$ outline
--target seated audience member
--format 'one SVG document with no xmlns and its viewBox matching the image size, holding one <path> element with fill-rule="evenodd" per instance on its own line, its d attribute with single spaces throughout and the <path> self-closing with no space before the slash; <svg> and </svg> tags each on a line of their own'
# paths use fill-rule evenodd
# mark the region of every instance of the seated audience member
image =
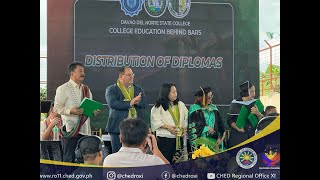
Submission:
<svg viewBox="0 0 320 180">
<path fill-rule="evenodd" d="M 103 142 L 100 138 L 99 136 L 91 135 L 87 135 L 89 136 L 84 136 L 78 140 L 76 145 L 75 152 L 75 161 L 79 163 L 83 163 L 87 165 L 88 166 L 80 166 L 74 171 L 69 175 L 73 175 L 73 178 L 72 176 L 68 178 L 68 180 L 72 180 L 76 177 L 83 177 L 79 179 L 91 179 L 98 180 L 103 179 L 103 168 L 91 168 L 94 167 L 101 167 L 103 158 L 102 147 L 103 149 Z"/>
<path fill-rule="evenodd" d="M 265 108 L 265 116 L 277 116 L 280 114 L 277 112 L 277 108 L 274 106 L 270 106 L 272 105 L 268 106 Z"/>
<path fill-rule="evenodd" d="M 277 111 L 276 107 L 274 106 L 267 106 L 265 109 L 265 116 L 260 120 L 259 121 L 255 131 L 255 134 L 259 133 L 262 130 L 266 127 L 272 122 L 280 115 Z"/>
<path fill-rule="evenodd" d="M 60 122 L 61 120 L 60 115 L 54 112 L 53 109 L 54 102 L 52 100 L 50 107 L 47 118 L 44 120 L 40 122 L 40 158 L 43 159 L 62 161 L 63 153 L 62 154 L 62 149 L 60 141 L 51 141 L 55 139 L 54 138 L 53 128 L 57 127 L 58 128 L 60 127 Z M 58 129 L 57 129 L 57 133 L 56 135 L 58 136 L 56 140 L 60 140 Z"/>
<path fill-rule="evenodd" d="M 50 109 L 48 113 L 48 117 L 44 120 L 40 122 L 40 140 L 53 140 L 53 129 L 55 126 L 59 126 L 59 124 L 61 120 L 60 115 L 53 111 L 53 107 L 54 103 L 53 100 L 50 106 Z"/>
<path fill-rule="evenodd" d="M 154 135 L 148 133 L 148 126 L 143 120 L 139 119 L 129 119 L 124 120 L 120 123 L 119 127 L 120 131 L 120 141 L 122 144 L 122 146 L 118 152 L 108 155 L 104 160 L 103 166 L 114 167 L 132 167 L 151 166 L 156 165 L 169 164 L 169 162 L 163 155 L 158 148 L 156 139 Z M 150 149 L 154 155 L 146 154 L 147 147 L 147 143 Z"/>
<path fill-rule="evenodd" d="M 102 149 L 103 142 L 98 136 L 92 135 L 88 136 L 85 136 L 79 139 L 75 150 L 76 161 L 80 163 L 82 163 L 92 165 L 102 165 L 102 159 L 103 161 L 102 156 L 103 158 Z"/>
</svg>

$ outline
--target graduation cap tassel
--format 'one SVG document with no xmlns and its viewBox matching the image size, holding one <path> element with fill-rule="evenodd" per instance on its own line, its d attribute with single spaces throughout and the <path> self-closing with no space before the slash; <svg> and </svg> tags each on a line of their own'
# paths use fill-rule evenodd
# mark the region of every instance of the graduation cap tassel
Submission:
<svg viewBox="0 0 320 180">
<path fill-rule="evenodd" d="M 204 107 L 205 105 L 205 101 L 206 97 L 205 99 L 205 93 L 202 87 L 199 88 L 202 90 L 203 94 L 202 103 Z"/>
</svg>

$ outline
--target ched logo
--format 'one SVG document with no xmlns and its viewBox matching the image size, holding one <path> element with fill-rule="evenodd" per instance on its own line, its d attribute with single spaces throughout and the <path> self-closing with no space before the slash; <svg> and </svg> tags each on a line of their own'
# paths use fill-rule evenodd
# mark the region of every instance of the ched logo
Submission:
<svg viewBox="0 0 320 180">
<path fill-rule="evenodd" d="M 164 13 L 168 5 L 167 0 L 144 0 L 144 6 L 145 10 L 147 13 L 148 14 L 152 17 L 157 17 L 155 18 L 162 16 Z"/>
<path fill-rule="evenodd" d="M 175 17 L 178 18 L 182 18 L 186 16 L 188 14 L 191 7 L 191 0 L 167 0 L 169 1 L 168 5 L 168 9 L 171 14 Z"/>
<path fill-rule="evenodd" d="M 243 148 L 239 150 L 236 156 L 236 160 L 239 166 L 245 169 L 249 169 L 253 167 L 257 162 L 257 155 L 255 151 L 253 149 L 249 148 Z"/>
<path fill-rule="evenodd" d="M 275 146 L 276 147 L 270 146 L 265 149 L 263 154 L 262 155 L 262 161 L 266 166 L 270 167 L 274 167 L 280 165 L 280 153 L 279 149 Z"/>
<path fill-rule="evenodd" d="M 145 0 L 120 0 L 121 8 L 122 11 L 124 11 L 125 15 L 128 15 L 132 17 L 135 15 L 138 15 L 139 13 L 142 9 L 142 5 L 144 1 Z"/>
</svg>

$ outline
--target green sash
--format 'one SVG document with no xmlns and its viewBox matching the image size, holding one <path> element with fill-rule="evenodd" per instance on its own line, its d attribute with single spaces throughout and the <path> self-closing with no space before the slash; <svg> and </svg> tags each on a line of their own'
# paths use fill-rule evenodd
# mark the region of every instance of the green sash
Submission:
<svg viewBox="0 0 320 180">
<path fill-rule="evenodd" d="M 197 104 L 192 104 L 189 109 L 188 113 L 188 117 L 189 116 L 194 112 L 198 110 L 202 110 L 201 106 Z"/>
<path fill-rule="evenodd" d="M 205 121 L 206 125 L 203 129 L 201 136 L 207 138 L 208 136 L 208 132 L 209 130 L 207 126 L 210 126 L 208 127 L 214 128 L 215 116 L 214 114 L 212 111 L 217 110 L 218 112 L 216 105 L 212 104 L 210 104 L 206 107 L 201 107 L 201 106 L 197 104 L 194 104 L 190 106 L 189 111 L 189 116 L 194 112 L 198 110 L 201 110 L 203 113 L 205 117 Z M 213 113 L 209 113 L 211 112 L 212 112 Z"/>
<path fill-rule="evenodd" d="M 180 115 L 178 105 L 174 105 L 174 112 L 173 112 L 171 107 L 168 108 L 170 109 L 168 109 L 170 113 L 173 118 L 176 128 L 179 128 L 180 130 L 180 132 L 177 132 L 176 137 L 176 150 L 180 149 L 180 138 L 182 134 L 177 134 L 179 133 L 183 133 L 181 132 L 182 130 L 180 126 Z"/>
<path fill-rule="evenodd" d="M 126 100 L 130 100 L 131 101 L 134 97 L 134 87 L 132 84 L 129 88 L 129 93 L 127 90 L 120 82 L 118 79 L 117 84 L 117 85 L 120 89 L 122 93 Z M 137 113 L 135 108 L 133 105 L 132 108 L 129 109 L 128 118 L 135 118 L 137 117 Z"/>
</svg>

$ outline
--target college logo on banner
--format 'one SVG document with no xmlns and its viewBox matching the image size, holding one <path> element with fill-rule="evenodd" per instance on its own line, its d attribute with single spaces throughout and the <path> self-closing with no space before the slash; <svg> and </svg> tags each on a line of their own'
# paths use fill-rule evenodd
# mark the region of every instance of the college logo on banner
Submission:
<svg viewBox="0 0 320 180">
<path fill-rule="evenodd" d="M 257 155 L 255 151 L 253 149 L 249 148 L 243 148 L 239 150 L 236 156 L 236 160 L 239 166 L 245 169 L 249 169 L 253 167 L 257 162 Z"/>
<path fill-rule="evenodd" d="M 191 0 L 169 0 L 168 7 L 169 12 L 175 17 L 178 18 L 182 18 L 186 16 L 188 14 L 191 7 Z"/>
<path fill-rule="evenodd" d="M 157 17 L 155 18 L 162 16 L 164 13 L 168 5 L 167 0 L 144 0 L 144 7 L 146 12 L 152 17 Z"/>
<path fill-rule="evenodd" d="M 138 15 L 139 13 L 142 9 L 142 5 L 144 1 L 145 0 L 120 0 L 121 8 L 125 13 L 125 15 L 128 15 L 132 17 L 135 15 Z"/>
</svg>

